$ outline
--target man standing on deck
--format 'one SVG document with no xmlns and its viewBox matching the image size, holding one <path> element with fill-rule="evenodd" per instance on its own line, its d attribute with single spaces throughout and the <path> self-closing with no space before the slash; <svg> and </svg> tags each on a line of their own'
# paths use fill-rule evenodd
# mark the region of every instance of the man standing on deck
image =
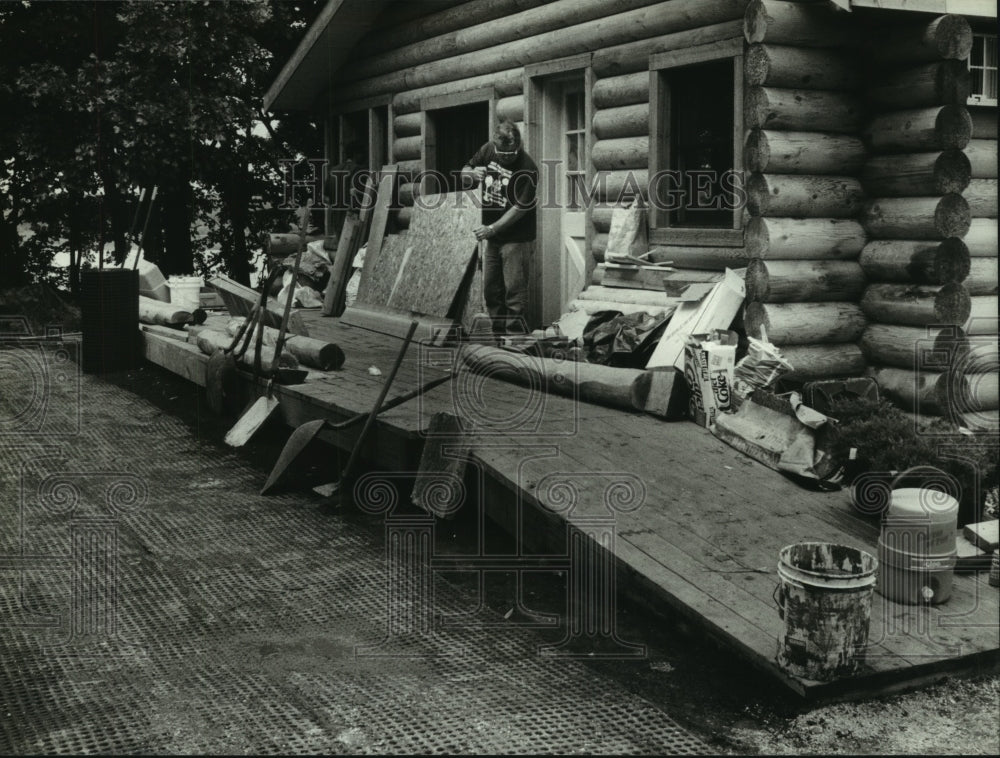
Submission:
<svg viewBox="0 0 1000 758">
<path fill-rule="evenodd" d="M 475 230 L 477 239 L 487 241 L 483 265 L 484 297 L 496 336 L 526 332 L 525 310 L 527 305 L 530 265 L 536 232 L 536 214 L 535 210 L 538 173 L 536 164 L 524 150 L 519 130 L 511 121 L 505 120 L 499 123 L 493 140 L 483 145 L 462 169 L 463 186 L 482 186 L 482 226 Z"/>
</svg>

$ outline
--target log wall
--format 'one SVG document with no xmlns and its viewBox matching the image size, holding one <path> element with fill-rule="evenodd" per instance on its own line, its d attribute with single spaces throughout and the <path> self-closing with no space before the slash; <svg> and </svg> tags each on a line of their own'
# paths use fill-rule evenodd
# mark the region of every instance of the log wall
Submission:
<svg viewBox="0 0 1000 758">
<path fill-rule="evenodd" d="M 749 132 L 744 147 L 748 220 L 744 235 L 745 250 L 750 259 L 747 271 L 747 301 L 743 321 L 748 334 L 757 338 L 764 332 L 796 369 L 790 378 L 801 381 L 862 374 L 866 360 L 856 344 L 868 320 L 858 304 L 867 281 L 858 257 L 867 239 L 858 218 L 866 197 L 859 177 L 867 155 L 860 137 L 863 104 L 858 88 L 862 71 L 846 14 L 832 13 L 830 6 L 773 0 L 754 0 L 745 16 L 745 37 L 749 45 L 745 64 L 744 119 Z"/>
</svg>

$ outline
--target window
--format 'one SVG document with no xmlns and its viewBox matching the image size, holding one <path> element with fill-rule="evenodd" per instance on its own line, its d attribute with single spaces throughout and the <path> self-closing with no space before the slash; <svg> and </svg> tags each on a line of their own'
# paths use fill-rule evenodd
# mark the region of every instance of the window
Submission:
<svg viewBox="0 0 1000 758">
<path fill-rule="evenodd" d="M 974 33 L 973 38 L 973 46 L 968 60 L 968 64 L 972 79 L 971 93 L 968 101 L 969 105 L 991 105 L 996 106 L 998 102 L 997 91 L 997 72 L 998 68 L 997 47 L 997 36 L 992 34 Z"/>
<path fill-rule="evenodd" d="M 580 88 L 563 92 L 563 110 L 566 120 L 563 142 L 563 151 L 567 192 L 567 207 L 571 210 L 581 210 L 581 201 L 586 192 L 587 138 L 584 90 Z"/>
<path fill-rule="evenodd" d="M 651 91 L 650 198 L 652 239 L 655 243 L 742 245 L 742 212 L 738 190 L 742 180 L 743 117 L 742 112 L 742 40 L 734 40 L 656 55 L 651 58 Z"/>
</svg>

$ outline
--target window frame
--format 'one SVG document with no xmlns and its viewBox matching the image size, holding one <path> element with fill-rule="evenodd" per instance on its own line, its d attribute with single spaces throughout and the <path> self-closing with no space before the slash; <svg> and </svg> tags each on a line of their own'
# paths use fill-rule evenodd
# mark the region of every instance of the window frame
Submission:
<svg viewBox="0 0 1000 758">
<path fill-rule="evenodd" d="M 996 51 L 998 35 L 995 33 L 973 30 L 973 46 L 977 45 L 977 40 L 983 39 L 983 65 L 974 68 L 984 71 L 984 85 L 985 83 L 985 71 L 990 70 L 995 71 L 995 77 L 998 70 L 996 58 L 992 62 L 992 66 L 986 59 L 987 41 L 992 38 L 994 51 Z M 991 98 L 971 92 L 967 100 L 967 105 L 974 106 L 998 107 L 998 98 Z M 971 74 L 974 69 L 972 63 L 972 50 L 969 55 L 964 61 Z"/>
<path fill-rule="evenodd" d="M 437 131 L 434 113 L 449 108 L 484 103 L 488 106 L 487 138 L 493 135 L 493 126 L 496 122 L 496 111 L 498 96 L 494 86 L 487 86 L 441 95 L 423 97 L 420 101 L 420 111 L 422 118 L 421 168 L 424 173 L 418 189 L 421 195 L 428 194 L 430 177 L 426 174 L 437 166 Z"/>
<path fill-rule="evenodd" d="M 743 99 L 744 91 L 743 70 L 745 43 L 741 37 L 679 50 L 651 55 L 649 61 L 650 85 L 650 141 L 648 171 L 651 179 L 659 171 L 670 169 L 670 146 L 671 102 L 667 77 L 671 71 L 693 65 L 724 60 L 732 60 L 733 82 L 733 172 L 743 173 L 744 127 Z M 695 245 L 737 247 L 743 246 L 744 207 L 734 208 L 732 228 L 692 227 L 670 226 L 669 211 L 657 207 L 650 197 L 649 226 L 649 239 L 652 244 L 667 245 Z"/>
</svg>

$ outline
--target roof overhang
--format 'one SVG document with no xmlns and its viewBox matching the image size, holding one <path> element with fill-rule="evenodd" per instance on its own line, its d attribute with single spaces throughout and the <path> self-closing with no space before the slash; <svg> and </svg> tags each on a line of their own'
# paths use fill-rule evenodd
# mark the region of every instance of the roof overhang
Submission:
<svg viewBox="0 0 1000 758">
<path fill-rule="evenodd" d="M 308 111 L 313 109 L 320 93 L 329 85 L 335 72 L 344 63 L 356 44 L 373 26 L 387 0 L 329 0 L 265 94 L 263 100 L 264 112 Z"/>
</svg>

